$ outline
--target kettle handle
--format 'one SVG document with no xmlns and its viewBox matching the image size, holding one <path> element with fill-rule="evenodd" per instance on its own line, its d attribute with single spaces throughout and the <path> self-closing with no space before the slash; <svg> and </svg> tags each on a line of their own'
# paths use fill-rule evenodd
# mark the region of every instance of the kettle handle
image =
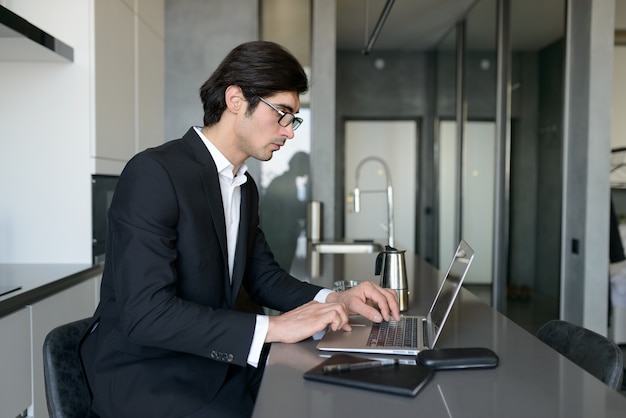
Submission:
<svg viewBox="0 0 626 418">
<path fill-rule="evenodd" d="M 381 273 L 382 268 L 382 264 L 384 252 L 380 252 L 377 256 L 376 258 L 375 267 L 375 275 L 380 275 Z"/>
</svg>

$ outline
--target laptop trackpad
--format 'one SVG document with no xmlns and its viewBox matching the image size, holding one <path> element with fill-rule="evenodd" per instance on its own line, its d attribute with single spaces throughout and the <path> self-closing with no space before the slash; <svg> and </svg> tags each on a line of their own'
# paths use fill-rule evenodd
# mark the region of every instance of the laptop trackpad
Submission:
<svg viewBox="0 0 626 418">
<path fill-rule="evenodd" d="M 349 317 L 349 323 L 352 327 L 359 326 L 361 327 L 368 326 L 373 322 L 360 315 L 353 315 Z"/>
</svg>

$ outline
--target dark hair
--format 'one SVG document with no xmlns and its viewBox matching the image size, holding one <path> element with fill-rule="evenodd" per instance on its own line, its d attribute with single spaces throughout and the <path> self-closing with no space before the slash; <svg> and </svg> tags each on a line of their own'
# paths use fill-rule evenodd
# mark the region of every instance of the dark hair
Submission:
<svg viewBox="0 0 626 418">
<path fill-rule="evenodd" d="M 295 57 L 283 47 L 275 43 L 266 41 L 254 41 L 239 45 L 230 52 L 200 89 L 200 97 L 203 104 L 205 126 L 210 126 L 218 122 L 226 108 L 225 99 L 225 91 L 228 86 L 234 85 L 240 87 L 249 105 L 248 112 L 252 112 L 256 108 L 260 96 L 266 96 L 281 92 L 289 92 L 294 91 L 300 94 L 308 91 L 308 83 L 306 73 Z"/>
</svg>

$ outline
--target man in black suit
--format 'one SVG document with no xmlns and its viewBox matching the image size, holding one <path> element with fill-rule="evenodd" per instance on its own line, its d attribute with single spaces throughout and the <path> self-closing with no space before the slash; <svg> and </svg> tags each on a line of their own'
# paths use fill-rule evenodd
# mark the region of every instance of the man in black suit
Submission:
<svg viewBox="0 0 626 418">
<path fill-rule="evenodd" d="M 307 78 L 297 59 L 277 44 L 259 41 L 242 44 L 232 51 L 199 90 L 204 109 L 204 127 L 190 129 L 182 138 L 133 156 L 121 175 L 109 211 L 109 228 L 100 302 L 81 347 L 81 357 L 92 396 L 92 409 L 102 417 L 231 417 L 250 416 L 262 373 L 267 342 L 299 342 L 326 328 L 349 330 L 348 313 L 359 313 L 375 321 L 400 317 L 394 292 L 368 282 L 341 294 L 297 280 L 278 266 L 258 225 L 258 192 L 255 182 L 246 172 L 245 159 L 252 157 L 265 162 L 291 138 L 302 120 L 294 115 L 299 111 L 299 94 L 307 91 Z M 285 313 L 277 316 L 267 316 L 235 310 L 235 302 L 243 288 L 254 302 Z"/>
</svg>

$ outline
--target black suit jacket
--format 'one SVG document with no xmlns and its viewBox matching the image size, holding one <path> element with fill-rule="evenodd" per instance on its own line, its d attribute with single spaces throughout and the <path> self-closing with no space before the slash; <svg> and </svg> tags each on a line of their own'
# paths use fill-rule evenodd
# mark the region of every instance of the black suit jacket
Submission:
<svg viewBox="0 0 626 418">
<path fill-rule="evenodd" d="M 258 225 L 258 192 L 254 180 L 249 176 L 241 191 L 241 218 L 231 286 L 228 273 L 226 230 L 218 176 L 215 164 L 207 148 L 194 130 L 190 129 L 183 138 L 137 154 L 126 166 L 119 180 L 109 211 L 109 228 L 100 302 L 93 318 L 95 329 L 85 337 L 80 351 L 94 400 L 94 409 L 104 416 L 133 416 L 166 417 L 183 416 L 198 409 L 212 399 L 223 383 L 229 365 L 245 366 L 255 327 L 256 315 L 232 310 L 242 284 L 255 303 L 281 311 L 290 310 L 313 299 L 320 288 L 294 279 L 277 265 Z"/>
</svg>

